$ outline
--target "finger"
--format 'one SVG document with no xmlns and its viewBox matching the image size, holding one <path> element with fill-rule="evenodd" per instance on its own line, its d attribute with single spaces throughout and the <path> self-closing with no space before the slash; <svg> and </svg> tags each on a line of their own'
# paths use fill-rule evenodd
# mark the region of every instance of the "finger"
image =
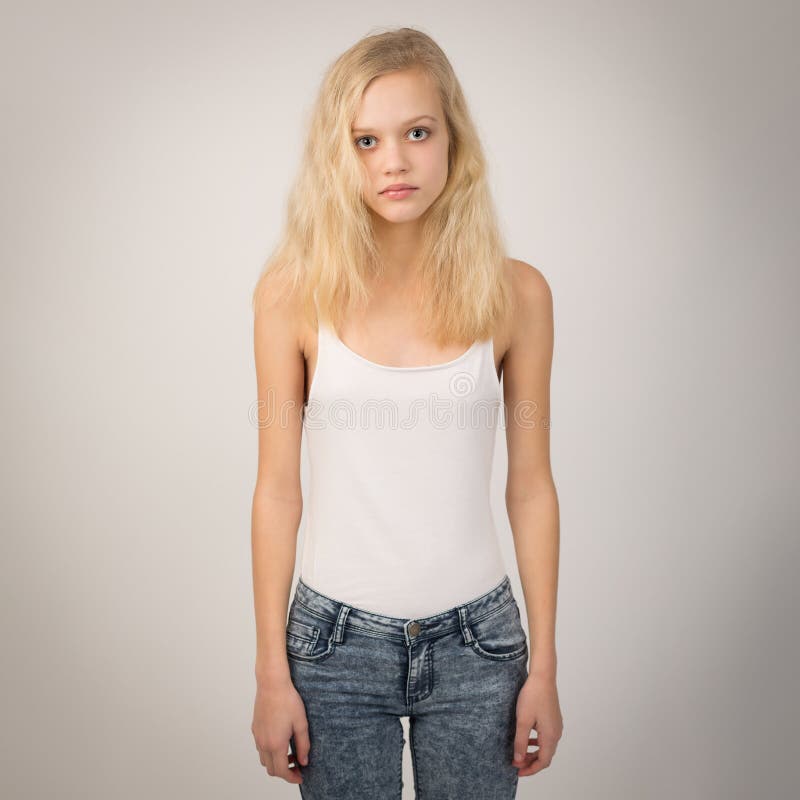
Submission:
<svg viewBox="0 0 800 800">
<path fill-rule="evenodd" d="M 545 767 L 551 762 L 556 750 L 556 742 L 549 738 L 545 738 L 540 741 L 538 754 L 540 762 L 541 761 Z"/>
<path fill-rule="evenodd" d="M 546 768 L 549 764 L 538 757 L 538 753 L 533 754 L 533 760 L 529 766 L 527 766 L 518 772 L 518 777 L 523 777 L 535 774 Z"/>
<path fill-rule="evenodd" d="M 523 777 L 534 774 L 542 769 L 539 763 L 539 759 L 538 752 L 535 753 L 530 753 L 526 756 L 524 766 L 518 770 L 518 777 Z"/>
<path fill-rule="evenodd" d="M 294 752 L 290 750 L 290 751 L 287 755 L 287 762 L 290 778 L 286 778 L 291 782 L 299 784 L 303 782 L 302 776 L 300 771 L 300 767 L 296 760 L 296 756 Z"/>
<path fill-rule="evenodd" d="M 282 778 L 288 782 L 293 783 L 297 783 L 301 782 L 301 777 L 297 769 L 290 769 L 289 764 L 290 757 L 286 749 L 276 751 L 276 750 L 271 751 L 271 755 L 274 771 L 270 774 Z"/>
<path fill-rule="evenodd" d="M 528 751 L 528 745 L 537 745 L 538 741 L 537 736 L 530 736 L 530 729 L 521 738 L 518 734 L 515 740 L 513 765 L 524 765 Z"/>
<path fill-rule="evenodd" d="M 521 777 L 534 774 L 550 766 L 553 757 L 555 753 L 555 744 L 548 744 L 542 743 L 537 752 L 529 754 L 530 758 L 523 768 L 518 771 L 518 776 Z"/>
<path fill-rule="evenodd" d="M 304 766 L 308 764 L 310 749 L 309 731 L 307 723 L 294 727 L 293 737 L 295 752 L 300 764 Z"/>
</svg>

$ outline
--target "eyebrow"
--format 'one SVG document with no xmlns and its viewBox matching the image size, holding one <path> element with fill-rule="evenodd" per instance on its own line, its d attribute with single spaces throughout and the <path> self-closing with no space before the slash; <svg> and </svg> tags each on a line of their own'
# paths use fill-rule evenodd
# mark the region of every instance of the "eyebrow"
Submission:
<svg viewBox="0 0 800 800">
<path fill-rule="evenodd" d="M 409 120 L 401 124 L 404 127 L 410 125 L 423 119 L 428 119 L 434 122 L 439 122 L 436 118 L 430 115 L 422 115 Z M 357 128 L 353 127 L 350 132 L 366 132 L 371 131 L 376 129 L 366 127 L 368 128 Z"/>
</svg>

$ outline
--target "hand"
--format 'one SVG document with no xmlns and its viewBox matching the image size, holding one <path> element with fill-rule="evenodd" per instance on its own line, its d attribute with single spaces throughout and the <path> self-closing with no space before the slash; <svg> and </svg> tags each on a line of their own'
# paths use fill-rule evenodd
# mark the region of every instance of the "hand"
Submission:
<svg viewBox="0 0 800 800">
<path fill-rule="evenodd" d="M 516 729 L 513 765 L 518 768 L 518 775 L 522 777 L 534 774 L 550 765 L 563 731 L 563 725 L 555 680 L 544 678 L 531 674 L 519 692 L 516 709 Z M 528 753 L 527 748 L 531 744 L 539 747 L 536 752 Z M 531 729 L 536 729 L 537 736 L 531 737 Z M 518 760 L 517 754 L 522 755 Z"/>
<path fill-rule="evenodd" d="M 253 722 L 251 728 L 260 757 L 261 764 L 265 766 L 269 775 L 284 778 L 287 782 L 298 784 L 303 783 L 298 764 L 307 765 L 310 746 L 305 708 L 302 699 L 290 680 L 282 683 L 258 687 L 255 701 Z M 290 737 L 294 738 L 296 753 L 289 752 Z"/>
</svg>

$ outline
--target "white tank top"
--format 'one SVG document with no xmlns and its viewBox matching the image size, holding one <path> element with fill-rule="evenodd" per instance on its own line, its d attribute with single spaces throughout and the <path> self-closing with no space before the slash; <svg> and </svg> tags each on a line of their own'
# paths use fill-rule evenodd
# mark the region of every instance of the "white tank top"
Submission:
<svg viewBox="0 0 800 800">
<path fill-rule="evenodd" d="M 306 520 L 300 577 L 312 589 L 357 608 L 393 617 L 408 618 L 434 615 L 479 596 L 495 587 L 506 574 L 490 503 L 490 478 L 499 416 L 502 412 L 502 392 L 494 364 L 493 340 L 477 341 L 464 353 L 445 363 L 427 366 L 397 367 L 374 363 L 347 347 L 330 327 L 319 324 L 317 363 L 303 420 L 310 466 L 310 490 L 304 504 Z"/>
</svg>

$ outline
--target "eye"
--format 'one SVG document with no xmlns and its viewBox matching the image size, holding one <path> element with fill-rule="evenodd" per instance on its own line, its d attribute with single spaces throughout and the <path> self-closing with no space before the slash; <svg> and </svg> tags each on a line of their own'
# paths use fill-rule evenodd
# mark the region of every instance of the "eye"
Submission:
<svg viewBox="0 0 800 800">
<path fill-rule="evenodd" d="M 424 141 L 430 135 L 430 131 L 428 129 L 420 127 L 415 127 L 409 132 L 412 136 L 412 141 Z M 365 135 L 355 140 L 356 146 L 360 149 L 365 150 L 374 149 L 374 146 L 366 146 L 362 145 L 362 142 L 374 139 L 375 137 L 369 135 Z M 412 135 L 416 132 L 424 134 L 422 137 L 416 137 Z"/>
</svg>

